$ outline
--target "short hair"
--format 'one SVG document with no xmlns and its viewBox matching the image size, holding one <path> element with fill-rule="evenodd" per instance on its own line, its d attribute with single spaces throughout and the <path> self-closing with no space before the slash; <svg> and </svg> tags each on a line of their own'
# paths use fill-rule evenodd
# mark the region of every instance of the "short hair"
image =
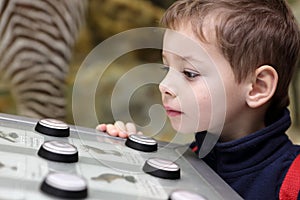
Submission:
<svg viewBox="0 0 300 200">
<path fill-rule="evenodd" d="M 207 17 L 211 17 L 215 20 L 214 25 L 216 40 L 216 44 L 222 54 L 231 65 L 236 81 L 240 83 L 259 67 L 266 64 L 271 66 L 277 71 L 279 78 L 277 88 L 271 102 L 269 109 L 269 116 L 276 116 L 284 110 L 282 109 L 289 105 L 289 100 L 288 91 L 290 82 L 295 69 L 299 54 L 300 44 L 300 36 L 298 24 L 290 8 L 284 0 L 178 0 L 168 8 L 163 17 L 161 23 L 164 27 L 176 30 L 183 23 L 191 23 L 193 32 L 202 42 L 207 42 L 207 38 L 205 38 L 203 33 L 204 23 Z"/>
</svg>

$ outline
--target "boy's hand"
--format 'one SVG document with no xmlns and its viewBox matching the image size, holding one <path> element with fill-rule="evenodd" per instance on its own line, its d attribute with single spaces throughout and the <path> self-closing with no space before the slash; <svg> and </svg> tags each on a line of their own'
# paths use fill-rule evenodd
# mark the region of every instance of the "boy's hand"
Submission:
<svg viewBox="0 0 300 200">
<path fill-rule="evenodd" d="M 98 130 L 103 132 L 107 132 L 109 135 L 117 137 L 126 138 L 130 135 L 133 134 L 141 134 L 142 136 L 142 132 L 137 132 L 136 127 L 133 123 L 129 123 L 123 124 L 125 123 L 121 121 L 117 121 L 113 124 L 100 124 L 95 128 Z"/>
</svg>

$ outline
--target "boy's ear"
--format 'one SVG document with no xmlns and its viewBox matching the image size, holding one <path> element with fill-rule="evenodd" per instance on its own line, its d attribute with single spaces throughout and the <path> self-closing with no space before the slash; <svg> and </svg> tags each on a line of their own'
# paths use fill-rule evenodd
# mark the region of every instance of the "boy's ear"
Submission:
<svg viewBox="0 0 300 200">
<path fill-rule="evenodd" d="M 249 89 L 247 93 L 246 101 L 249 107 L 254 108 L 260 107 L 266 103 L 271 99 L 275 92 L 277 86 L 278 80 L 278 75 L 275 69 L 272 67 L 268 65 L 263 65 L 256 69 L 254 74 L 253 75 L 251 83 L 249 83 Z"/>
</svg>

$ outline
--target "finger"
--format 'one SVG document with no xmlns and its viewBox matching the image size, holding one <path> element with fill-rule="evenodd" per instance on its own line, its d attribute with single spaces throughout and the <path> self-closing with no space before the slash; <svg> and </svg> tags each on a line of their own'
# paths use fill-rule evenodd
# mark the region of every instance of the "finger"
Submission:
<svg viewBox="0 0 300 200">
<path fill-rule="evenodd" d="M 140 131 L 138 131 L 137 133 L 138 135 L 142 135 L 144 134 Z"/>
<path fill-rule="evenodd" d="M 126 123 L 126 126 L 125 124 L 127 131 L 128 135 L 135 134 L 136 134 L 136 128 L 135 124 L 131 123 Z"/>
<path fill-rule="evenodd" d="M 127 133 L 125 132 L 127 132 L 126 127 L 124 123 L 125 122 L 120 121 L 116 121 L 114 125 L 119 132 Z"/>
<path fill-rule="evenodd" d="M 106 132 L 110 135 L 115 137 L 118 136 L 119 132 L 114 125 L 110 124 L 109 124 L 107 125 L 106 126 Z"/>
<path fill-rule="evenodd" d="M 123 138 L 127 138 L 128 137 L 128 133 L 126 132 L 119 132 L 119 137 Z"/>
<path fill-rule="evenodd" d="M 107 127 L 106 124 L 100 124 L 96 127 L 97 128 L 95 129 L 100 131 L 105 132 Z"/>
</svg>

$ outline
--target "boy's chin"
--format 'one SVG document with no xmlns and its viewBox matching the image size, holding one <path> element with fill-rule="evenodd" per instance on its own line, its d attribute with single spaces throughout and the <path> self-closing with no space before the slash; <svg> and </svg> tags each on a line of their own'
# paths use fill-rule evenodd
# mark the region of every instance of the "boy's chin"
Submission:
<svg viewBox="0 0 300 200">
<path fill-rule="evenodd" d="M 197 133 L 198 132 L 206 131 L 207 129 L 192 128 L 190 127 L 177 127 L 172 125 L 174 130 L 178 132 L 178 133 L 185 134 Z"/>
</svg>

